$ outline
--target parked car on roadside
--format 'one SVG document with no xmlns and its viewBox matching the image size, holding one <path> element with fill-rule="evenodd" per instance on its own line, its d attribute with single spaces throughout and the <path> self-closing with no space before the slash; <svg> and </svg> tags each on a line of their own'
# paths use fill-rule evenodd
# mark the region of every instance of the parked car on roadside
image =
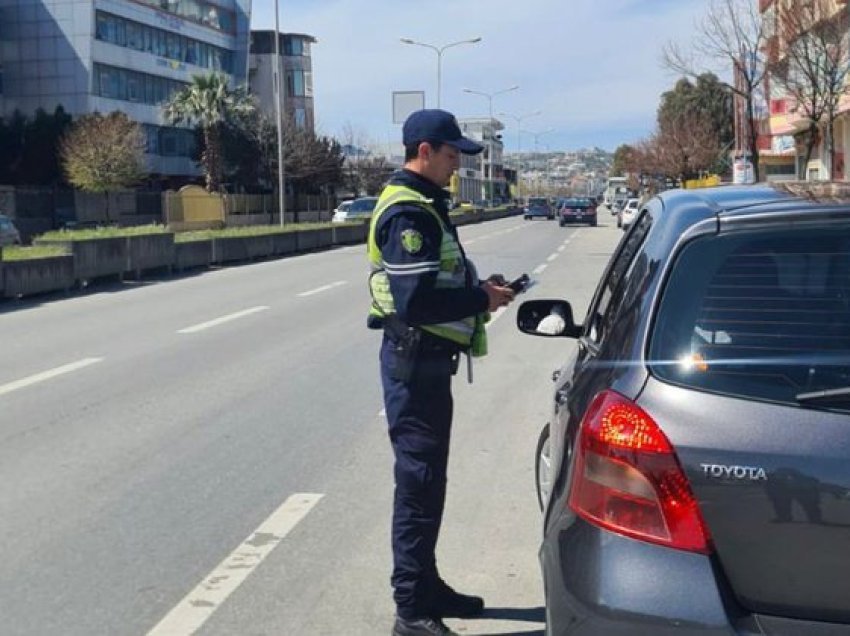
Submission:
<svg viewBox="0 0 850 636">
<path fill-rule="evenodd" d="M 334 210 L 334 218 L 341 214 L 347 212 L 354 200 L 352 199 L 341 201 L 338 205 Z"/>
<path fill-rule="evenodd" d="M 592 226 L 597 226 L 597 207 L 595 201 L 590 198 L 569 198 L 561 200 L 558 210 L 559 225 L 563 227 L 568 224 L 575 223 L 586 223 Z"/>
<path fill-rule="evenodd" d="M 617 216 L 617 226 L 625 230 L 627 230 L 632 224 L 639 210 L 639 199 L 635 198 L 632 198 L 627 200 L 623 206 L 619 210 Z"/>
<path fill-rule="evenodd" d="M 13 245 L 21 243 L 21 237 L 19 232 L 10 218 L 5 215 L 0 215 L 0 247 L 5 246 Z"/>
<path fill-rule="evenodd" d="M 541 433 L 535 456 L 538 496 L 544 511 L 544 538 L 539 554 L 544 578 L 547 634 L 689 635 L 702 634 L 850 634 L 849 552 L 850 504 L 850 189 L 838 194 L 826 188 L 760 185 L 665 192 L 647 202 L 606 267 L 583 323 L 575 324 L 570 303 L 559 299 L 526 301 L 518 308 L 517 325 L 523 333 L 564 337 L 573 340 L 556 375 L 552 417 Z"/>
<path fill-rule="evenodd" d="M 377 197 L 362 197 L 349 202 L 350 204 L 344 209 L 339 209 L 347 202 L 343 202 L 335 212 L 332 221 L 335 222 L 347 222 L 370 219 L 378 199 Z"/>
<path fill-rule="evenodd" d="M 525 220 L 541 217 L 548 219 L 554 219 L 555 213 L 552 205 L 547 197 L 530 197 L 523 211 L 523 215 Z"/>
</svg>

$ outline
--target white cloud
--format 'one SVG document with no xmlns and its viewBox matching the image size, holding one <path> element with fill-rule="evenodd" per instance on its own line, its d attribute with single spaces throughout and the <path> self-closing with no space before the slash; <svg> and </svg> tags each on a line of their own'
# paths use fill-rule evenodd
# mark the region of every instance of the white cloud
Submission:
<svg viewBox="0 0 850 636">
<path fill-rule="evenodd" d="M 347 121 L 364 130 L 378 143 L 394 142 L 399 136 L 398 127 L 391 124 L 391 91 L 425 89 L 429 106 L 435 105 L 437 55 L 431 50 L 398 42 L 402 36 L 437 46 L 481 35 L 481 43 L 450 48 L 443 55 L 442 106 L 461 117 L 487 114 L 487 99 L 462 92 L 463 86 L 490 93 L 519 83 L 520 90 L 494 98 L 494 110 L 522 114 L 541 109 L 544 114 L 524 122 L 522 127 L 537 130 L 556 129 L 544 139 L 551 149 L 565 149 L 594 144 L 609 148 L 647 135 L 653 127 L 660 94 L 676 81 L 660 64 L 661 49 L 668 40 L 687 40 L 707 6 L 702 0 L 463 0 L 430 0 L 426 3 L 407 0 L 292 0 L 281 3 L 281 30 L 311 34 L 319 40 L 313 48 L 315 104 L 318 124 L 326 134 L 339 134 Z M 253 28 L 273 28 L 273 4 L 268 0 L 254 0 Z M 506 142 L 510 151 L 515 145 L 514 120 L 506 119 Z"/>
</svg>

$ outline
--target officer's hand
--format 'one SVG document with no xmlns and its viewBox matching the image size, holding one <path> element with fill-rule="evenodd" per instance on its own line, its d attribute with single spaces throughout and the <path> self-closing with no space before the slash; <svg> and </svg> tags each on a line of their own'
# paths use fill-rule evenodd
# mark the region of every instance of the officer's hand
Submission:
<svg viewBox="0 0 850 636">
<path fill-rule="evenodd" d="M 488 280 L 483 283 L 480 287 L 487 293 L 489 302 L 488 307 L 489 311 L 494 311 L 509 304 L 514 298 L 515 294 L 513 290 L 508 287 L 494 284 Z"/>
<path fill-rule="evenodd" d="M 506 286 L 509 281 L 501 274 L 491 274 L 487 279 L 487 281 L 495 285 L 500 286 Z"/>
</svg>

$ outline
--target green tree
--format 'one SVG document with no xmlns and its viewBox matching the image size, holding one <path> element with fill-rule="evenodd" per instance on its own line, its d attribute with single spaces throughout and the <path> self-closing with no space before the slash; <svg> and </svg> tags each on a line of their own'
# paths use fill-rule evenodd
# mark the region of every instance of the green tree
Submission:
<svg viewBox="0 0 850 636">
<path fill-rule="evenodd" d="M 711 146 L 721 148 L 715 162 L 707 168 L 717 173 L 727 172 L 729 168 L 729 159 L 726 151 L 731 148 L 734 141 L 733 101 L 731 92 L 713 73 L 706 73 L 697 77 L 695 84 L 685 78 L 679 80 L 672 90 L 663 93 L 657 116 L 659 128 L 676 127 L 682 121 L 700 121 L 707 127 L 705 136 L 712 140 Z"/>
<path fill-rule="evenodd" d="M 630 171 L 635 149 L 631 145 L 625 144 L 621 144 L 614 152 L 611 170 L 611 176 L 623 176 L 625 172 Z"/>
<path fill-rule="evenodd" d="M 133 185 L 145 176 L 144 159 L 145 140 L 140 125 L 130 119 L 123 113 L 117 111 L 104 115 L 95 113 L 81 117 L 60 141 L 60 156 L 68 181 L 77 188 L 89 192 L 104 193 L 106 201 L 106 217 L 109 221 L 108 191 Z"/>
<path fill-rule="evenodd" d="M 221 135 L 223 125 L 254 110 L 254 102 L 243 87 L 230 88 L 224 75 L 212 73 L 204 76 L 193 76 L 191 84 L 174 95 L 164 107 L 164 114 L 169 121 L 174 124 L 185 122 L 197 124 L 202 129 L 204 144 L 201 160 L 205 174 L 207 191 L 219 191 L 223 165 Z"/>
</svg>

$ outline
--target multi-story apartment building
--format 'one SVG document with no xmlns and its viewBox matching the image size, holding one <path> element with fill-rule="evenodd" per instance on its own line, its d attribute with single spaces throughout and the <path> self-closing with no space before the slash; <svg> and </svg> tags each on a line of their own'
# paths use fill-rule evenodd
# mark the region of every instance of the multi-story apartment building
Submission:
<svg viewBox="0 0 850 636">
<path fill-rule="evenodd" d="M 279 50 L 283 61 L 282 68 L 285 75 L 284 90 L 281 96 L 281 111 L 289 121 L 302 128 L 314 130 L 315 120 L 313 101 L 313 93 L 311 45 L 317 42 L 314 37 L 302 34 L 279 34 Z M 249 87 L 262 111 L 274 119 L 275 113 L 275 95 L 273 78 L 275 53 L 274 31 L 251 31 L 249 67 Z"/>
<path fill-rule="evenodd" d="M 499 131 L 504 129 L 503 123 L 494 118 L 468 118 L 457 121 L 464 135 L 484 145 L 484 151 L 476 155 L 463 155 L 459 172 L 460 179 L 458 196 L 460 200 L 476 201 L 480 200 L 510 199 L 504 173 L 503 156 L 503 144 Z"/>
<path fill-rule="evenodd" d="M 771 142 L 769 150 L 763 151 L 762 170 L 763 178 L 770 180 L 796 177 L 809 180 L 850 180 L 850 168 L 847 164 L 846 153 L 850 146 L 850 95 L 845 94 L 839 101 L 833 131 L 833 153 L 831 159 L 827 155 L 827 145 L 824 141 L 826 122 L 822 120 L 818 126 L 817 140 L 810 159 L 806 163 L 806 138 L 811 123 L 801 107 L 782 85 L 778 78 L 768 75 L 765 85 L 765 91 L 769 112 L 769 127 Z M 782 20 L 783 11 L 790 7 L 801 11 L 801 5 L 794 0 L 759 0 L 759 7 L 767 40 L 766 57 L 774 66 L 788 59 L 789 35 L 786 21 L 784 26 Z M 844 32 L 844 43 L 840 46 L 845 58 L 848 54 L 848 0 L 826 0 L 810 5 L 824 10 L 818 19 L 824 23 L 832 23 Z M 850 63 L 845 59 L 843 65 Z"/>
<path fill-rule="evenodd" d="M 194 75 L 215 71 L 228 75 L 234 85 L 246 83 L 251 0 L 0 0 L 0 115 L 6 116 L 17 110 L 29 116 L 39 107 L 51 113 L 58 104 L 73 116 L 94 112 L 122 111 L 143 125 L 147 140 L 147 159 L 150 172 L 164 177 L 194 175 L 199 171 L 193 159 L 194 133 L 189 128 L 169 126 L 163 117 L 161 105 L 175 92 L 186 86 Z"/>
</svg>

